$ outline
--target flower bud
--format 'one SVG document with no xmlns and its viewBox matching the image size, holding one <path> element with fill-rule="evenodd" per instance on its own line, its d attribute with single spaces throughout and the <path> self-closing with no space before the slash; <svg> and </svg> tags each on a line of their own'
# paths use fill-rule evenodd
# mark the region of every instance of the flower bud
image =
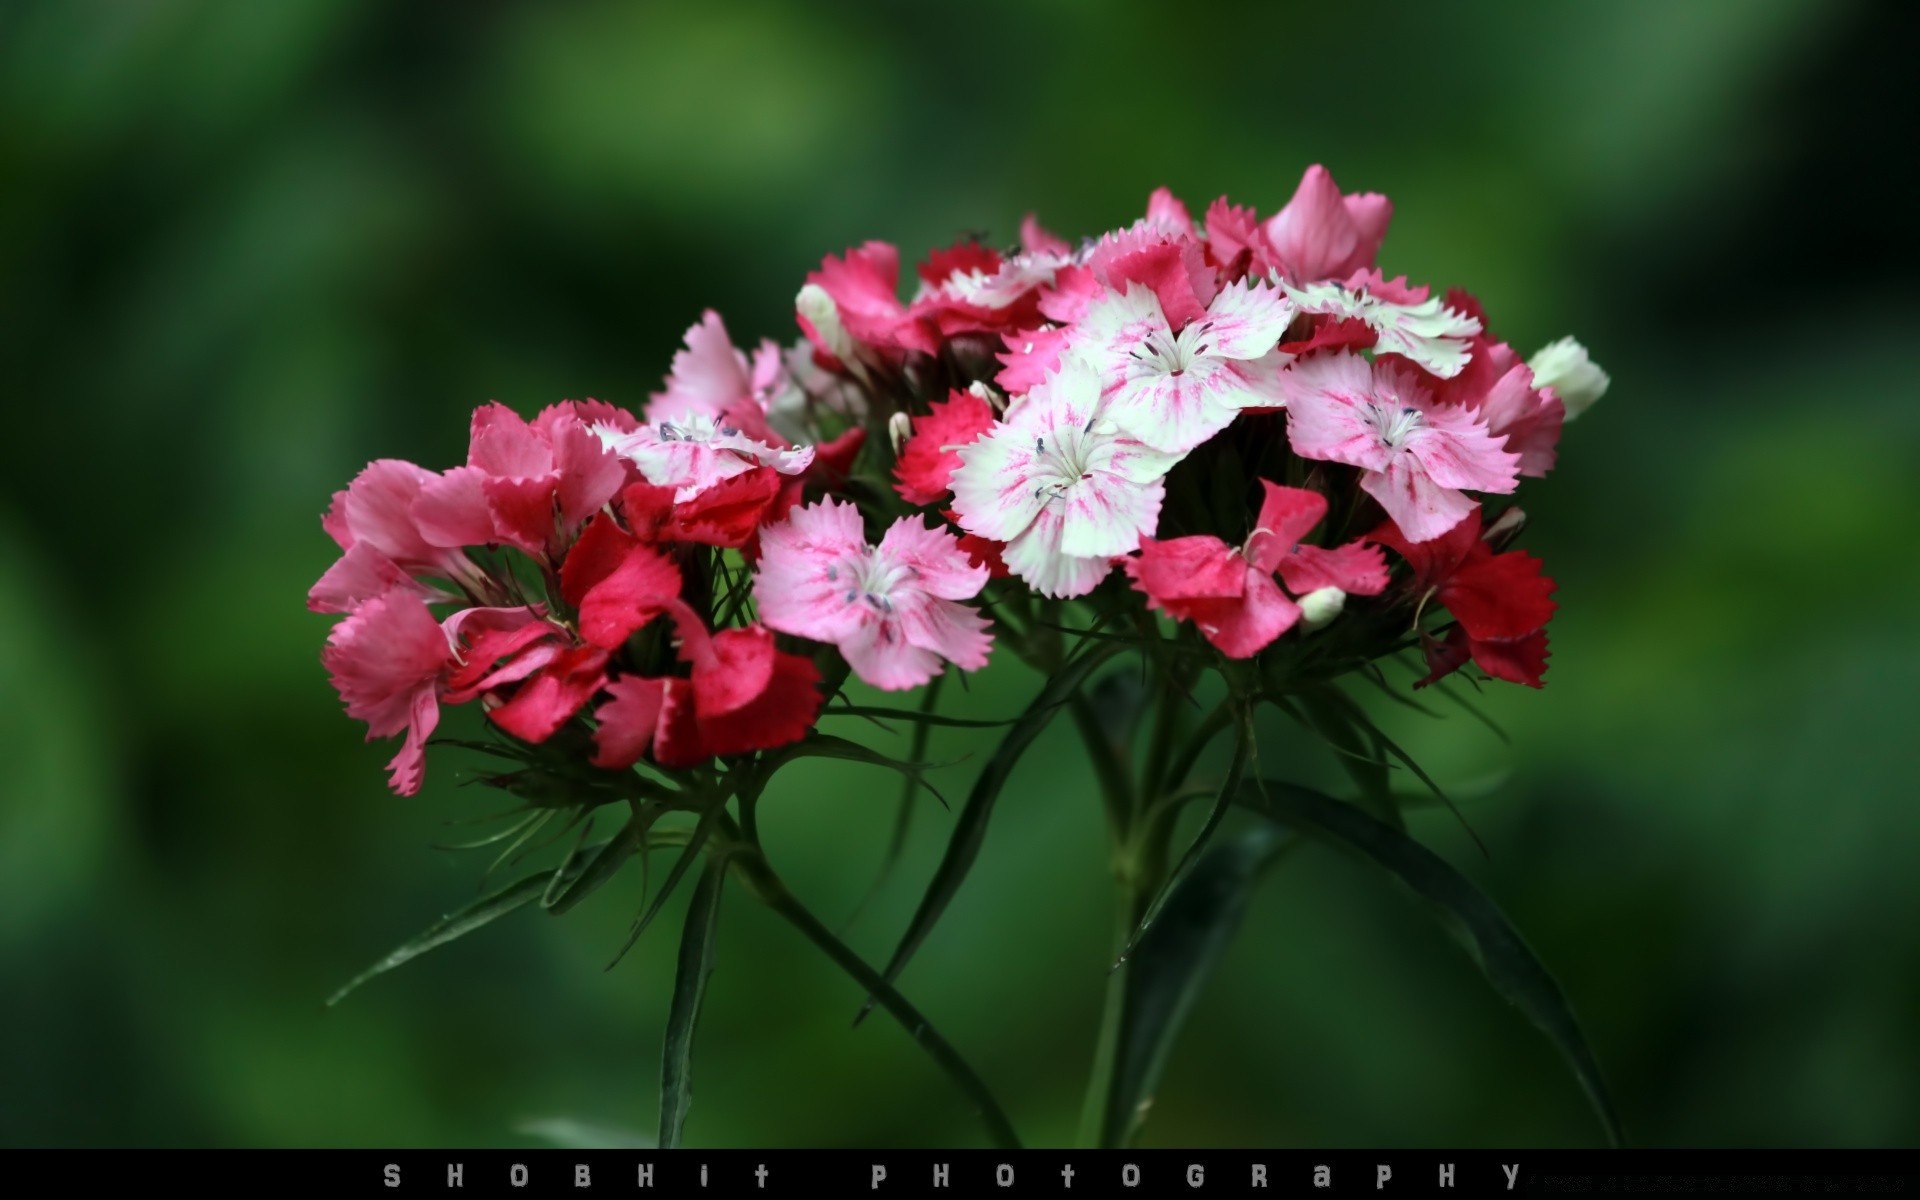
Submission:
<svg viewBox="0 0 1920 1200">
<path fill-rule="evenodd" d="M 889 438 L 895 454 L 899 454 L 904 444 L 912 434 L 912 421 L 910 415 L 904 412 L 896 412 L 889 418 L 888 425 Z"/>
<path fill-rule="evenodd" d="M 842 324 L 835 301 L 819 284 L 809 283 L 800 288 L 795 300 L 796 313 L 811 325 L 822 347 L 851 368 L 857 366 L 853 356 L 855 343 Z"/>
<path fill-rule="evenodd" d="M 1526 523 L 1526 513 L 1515 505 L 1504 510 L 1493 522 L 1486 526 L 1482 533 L 1482 541 L 1496 551 L 1501 550 L 1515 538 Z"/>
<path fill-rule="evenodd" d="M 1309 632 L 1322 628 L 1336 618 L 1343 609 L 1347 593 L 1338 587 L 1327 586 L 1310 592 L 1298 599 L 1303 630 Z"/>
<path fill-rule="evenodd" d="M 1610 382 L 1609 376 L 1591 360 L 1585 347 L 1574 338 L 1566 337 L 1544 346 L 1528 362 L 1537 388 L 1552 388 L 1565 405 L 1565 420 L 1572 421 L 1605 394 Z"/>
<path fill-rule="evenodd" d="M 984 381 L 974 381 L 967 390 L 987 403 L 988 407 L 997 415 L 1002 415 L 1006 412 L 1008 405 L 1006 397 Z"/>
</svg>

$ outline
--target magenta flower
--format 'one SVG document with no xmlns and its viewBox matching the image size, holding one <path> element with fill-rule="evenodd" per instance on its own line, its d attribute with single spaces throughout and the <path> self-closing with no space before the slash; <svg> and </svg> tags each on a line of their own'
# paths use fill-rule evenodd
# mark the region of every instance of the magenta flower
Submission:
<svg viewBox="0 0 1920 1200">
<path fill-rule="evenodd" d="M 987 567 L 973 565 L 952 531 L 924 526 L 921 516 L 900 517 L 875 547 L 866 542 L 858 507 L 828 499 L 795 510 L 785 521 L 763 528 L 754 595 L 761 622 L 771 629 L 836 645 L 854 672 L 864 681 L 883 690 L 901 690 L 927 683 L 947 660 L 968 671 L 984 667 L 992 641 L 985 618 L 959 602 L 977 595 L 988 579 Z"/>
</svg>

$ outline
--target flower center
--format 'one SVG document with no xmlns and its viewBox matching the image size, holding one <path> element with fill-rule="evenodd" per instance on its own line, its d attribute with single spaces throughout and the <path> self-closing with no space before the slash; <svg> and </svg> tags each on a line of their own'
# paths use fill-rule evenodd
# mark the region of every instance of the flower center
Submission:
<svg viewBox="0 0 1920 1200">
<path fill-rule="evenodd" d="M 1391 449 L 1399 449 L 1425 424 L 1423 415 L 1419 409 L 1409 406 L 1398 407 L 1374 405 L 1371 412 L 1372 422 L 1384 444 Z"/>
<path fill-rule="evenodd" d="M 876 550 L 862 556 L 849 555 L 827 569 L 827 581 L 844 586 L 841 599 L 848 605 L 861 605 L 883 616 L 893 614 L 895 596 L 902 586 L 917 577 L 917 571 L 910 565 L 896 562 Z"/>
<path fill-rule="evenodd" d="M 1094 447 L 1088 434 L 1093 422 L 1089 421 L 1088 429 L 1058 427 L 1051 434 L 1035 437 L 1035 496 L 1048 503 L 1066 497 L 1078 483 L 1091 478 L 1089 463 Z"/>
</svg>

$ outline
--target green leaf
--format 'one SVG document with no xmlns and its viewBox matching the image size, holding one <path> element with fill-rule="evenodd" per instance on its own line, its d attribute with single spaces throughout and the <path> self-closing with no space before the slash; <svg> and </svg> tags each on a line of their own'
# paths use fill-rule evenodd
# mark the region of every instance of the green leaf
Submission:
<svg viewBox="0 0 1920 1200">
<path fill-rule="evenodd" d="M 612 878 L 629 857 L 643 845 L 646 829 L 653 817 L 635 813 L 612 839 L 601 845 L 591 859 L 586 862 L 563 887 L 543 898 L 543 904 L 549 913 L 556 915 L 566 912 Z"/>
<path fill-rule="evenodd" d="M 921 783 L 917 775 L 909 775 L 904 779 L 888 846 L 873 883 L 842 924 L 842 933 L 855 922 L 874 897 L 879 894 L 902 856 L 910 833 L 913 813 Z M 934 677 L 923 690 L 920 708 L 913 715 L 923 719 L 913 730 L 909 751 L 911 761 L 925 761 L 933 726 L 937 721 L 936 709 L 947 675 L 941 674 Z"/>
<path fill-rule="evenodd" d="M 1368 812 L 1397 828 L 1405 829 L 1404 820 L 1392 796 L 1390 769 L 1383 747 L 1377 738 L 1370 739 L 1347 706 L 1339 702 L 1347 698 L 1335 688 L 1328 686 L 1305 690 L 1296 699 L 1310 727 L 1337 750 L 1339 763 L 1353 781 Z"/>
<path fill-rule="evenodd" d="M 1205 819 L 1171 874 L 1165 887 L 1143 915 L 1121 955 L 1123 960 L 1132 955 L 1190 873 L 1200 862 L 1201 856 L 1237 795 L 1248 762 L 1253 752 L 1254 739 L 1249 716 L 1237 723 L 1238 734 L 1229 770 Z"/>
<path fill-rule="evenodd" d="M 951 717 L 930 713 L 876 706 L 836 705 L 823 708 L 821 716 L 849 716 L 880 720 L 898 720 L 925 726 L 939 726 L 963 728 L 992 728 L 1012 725 L 1013 719 L 986 720 Z"/>
<path fill-rule="evenodd" d="M 1142 935 L 1126 963 L 1126 997 L 1100 1146 L 1124 1146 L 1146 1115 L 1172 1046 L 1197 999 L 1230 944 L 1242 918 L 1247 901 L 1264 868 L 1293 840 L 1290 834 L 1265 824 L 1213 845 L 1174 886 L 1149 929 Z"/>
<path fill-rule="evenodd" d="M 890 984 L 896 979 L 942 915 L 964 881 L 983 844 L 991 813 L 1004 785 L 1025 751 L 1046 727 L 1058 710 L 1081 686 L 1097 667 L 1120 651 L 1118 646 L 1099 646 L 1079 656 L 1054 674 L 1000 743 L 983 768 L 955 822 L 948 846 L 921 902 L 881 977 Z M 856 1023 L 871 1010 L 875 1002 L 871 996 L 856 1018 Z"/>
<path fill-rule="evenodd" d="M 797 758 L 820 757 L 863 763 L 895 771 L 925 788 L 946 807 L 946 799 L 924 777 L 925 770 L 934 764 L 899 760 L 857 742 L 835 736 L 815 732 L 804 741 L 795 745 L 774 758 L 768 768 L 768 775 L 786 762 Z"/>
<path fill-rule="evenodd" d="M 681 1146 L 683 1127 L 692 1100 L 691 1055 L 695 1029 L 712 969 L 719 908 L 726 875 L 726 852 L 711 855 L 692 894 L 679 948 L 676 973 L 663 1048 L 658 1146 L 664 1150 Z"/>
<path fill-rule="evenodd" d="M 667 877 L 649 905 L 631 927 L 624 942 L 606 969 L 611 970 L 637 942 L 665 904 L 694 859 L 699 855 L 719 818 L 726 811 L 727 795 L 710 796 L 684 848 L 670 869 Z"/>
<path fill-rule="evenodd" d="M 1446 807 L 1484 856 L 1490 856 L 1484 843 L 1452 800 L 1424 768 L 1380 728 L 1357 702 L 1336 687 L 1326 689 L 1333 702 L 1344 710 L 1352 722 L 1370 737 L 1379 751 L 1397 759 L 1412 772 L 1431 793 Z M 1404 821 L 1395 806 L 1392 824 L 1404 829 Z"/>
<path fill-rule="evenodd" d="M 1349 804 L 1297 785 L 1269 780 L 1256 787 L 1252 782 L 1240 789 L 1241 803 L 1251 810 L 1350 848 L 1400 880 L 1433 907 L 1447 929 L 1475 960 L 1495 989 L 1540 1028 L 1567 1062 L 1601 1120 L 1612 1145 L 1622 1145 L 1625 1138 L 1596 1061 L 1559 986 L 1498 907 L 1457 870 L 1425 846 Z"/>
<path fill-rule="evenodd" d="M 551 883 L 552 872 L 543 870 L 489 894 L 447 915 L 414 938 L 407 941 L 333 993 L 325 1002 L 328 1007 L 335 1005 L 363 984 L 431 950 L 455 940 L 541 897 Z"/>
</svg>

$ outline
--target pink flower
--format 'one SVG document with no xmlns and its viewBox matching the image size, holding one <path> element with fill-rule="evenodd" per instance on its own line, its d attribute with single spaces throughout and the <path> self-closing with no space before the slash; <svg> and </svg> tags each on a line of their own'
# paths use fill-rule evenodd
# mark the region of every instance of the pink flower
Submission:
<svg viewBox="0 0 1920 1200">
<path fill-rule="evenodd" d="M 397 586 L 414 592 L 424 599 L 441 599 L 445 594 L 416 580 L 416 576 L 438 577 L 477 585 L 481 572 L 461 550 L 429 540 L 414 512 L 423 490 L 439 484 L 440 475 L 402 460 L 383 459 L 369 464 L 346 489 L 335 494 L 321 524 L 345 553 L 309 591 L 308 608 L 320 612 L 344 612 Z"/>
<path fill-rule="evenodd" d="M 685 348 L 675 353 L 665 390 L 652 396 L 647 412 L 649 423 L 672 422 L 696 415 L 733 427 L 759 441 L 777 445 L 783 442 L 768 423 L 769 407 L 790 388 L 779 345 L 765 339 L 752 360 L 734 346 L 719 315 L 709 309 L 685 334 Z"/>
<path fill-rule="evenodd" d="M 894 470 L 896 491 L 911 505 L 939 504 L 950 492 L 950 477 L 959 464 L 959 449 L 975 440 L 995 423 L 994 411 L 979 393 L 955 389 L 946 401 L 933 401 L 927 414 L 912 418 L 910 436 L 902 446 Z"/>
<path fill-rule="evenodd" d="M 463 703 L 486 691 L 518 681 L 549 662 L 553 654 L 543 643 L 564 637 L 564 632 L 527 607 L 466 609 L 441 622 L 435 620 L 418 593 L 397 589 L 365 601 L 331 630 L 322 659 L 350 717 L 368 723 L 368 741 L 406 732 L 406 741 L 388 766 L 392 790 L 403 795 L 415 794 L 423 778 L 426 742 L 437 726 L 440 702 Z"/>
<path fill-rule="evenodd" d="M 1072 248 L 1065 240 L 1052 233 L 1040 224 L 1034 214 L 1028 213 L 1023 218 L 1021 225 L 1021 241 L 1023 250 L 1030 254 L 1049 254 L 1064 257 L 1070 256 Z"/>
<path fill-rule="evenodd" d="M 1505 438 L 1505 448 L 1519 456 L 1520 474 L 1540 478 L 1552 468 L 1567 411 L 1561 398 L 1538 383 L 1531 368 L 1510 345 L 1493 340 L 1484 330 L 1470 338 L 1470 357 L 1462 372 L 1435 385 L 1435 398 L 1440 403 L 1460 405 L 1485 416 L 1492 436 Z M 1485 318 L 1477 301 L 1467 293 L 1456 290 L 1448 293 L 1448 305 L 1485 325 Z"/>
<path fill-rule="evenodd" d="M 1384 359 L 1372 363 L 1352 352 L 1314 354 L 1292 364 L 1281 376 L 1287 400 L 1289 438 L 1293 449 L 1301 457 L 1350 464 L 1364 471 L 1359 485 L 1382 506 L 1411 541 L 1425 541 L 1447 532 L 1476 506 L 1460 489 L 1499 493 L 1512 492 L 1517 482 L 1518 456 L 1508 452 L 1488 431 L 1485 418 L 1468 410 L 1437 404 L 1416 370 Z"/>
<path fill-rule="evenodd" d="M 946 250 L 934 252 L 920 268 L 922 286 L 908 310 L 908 319 L 947 338 L 970 333 L 998 334 L 1037 320 L 1037 306 L 1042 290 L 1052 285 L 1057 271 L 1070 262 L 1066 254 L 1025 252 L 1005 258 L 973 241 Z"/>
<path fill-rule="evenodd" d="M 877 547 L 867 544 L 858 507 L 829 499 L 795 510 L 786 521 L 764 529 L 754 594 L 761 621 L 771 629 L 836 645 L 859 678 L 883 690 L 901 690 L 927 683 L 947 660 L 969 671 L 985 666 L 991 642 L 986 619 L 958 601 L 975 597 L 989 578 L 986 567 L 973 565 L 952 532 L 924 526 L 921 516 L 902 517 L 891 526 Z"/>
<path fill-rule="evenodd" d="M 1139 441 L 1168 453 L 1186 453 L 1232 423 L 1242 408 L 1279 406 L 1279 363 L 1267 355 L 1278 344 L 1294 314 L 1286 298 L 1265 284 L 1228 284 L 1216 295 L 1192 291 L 1192 276 L 1164 256 L 1140 257 L 1126 266 L 1145 275 L 1149 282 L 1125 281 L 1125 292 L 1113 292 L 1094 302 L 1074 330 L 1070 348 L 1091 363 L 1106 399 L 1106 417 Z"/>
<path fill-rule="evenodd" d="M 816 452 L 812 446 L 793 448 L 761 441 L 722 419 L 691 413 L 683 417 L 644 425 L 629 434 L 597 429 L 613 453 L 633 464 L 647 482 L 676 489 L 676 500 L 687 501 L 730 478 L 766 465 L 783 475 L 798 476 L 812 464 Z"/>
<path fill-rule="evenodd" d="M 412 511 L 426 540 L 450 547 L 505 543 L 545 560 L 555 562 L 576 530 L 623 486 L 627 474 L 579 414 L 601 415 L 601 406 L 552 405 L 530 423 L 497 401 L 474 410 L 467 465 L 449 471 L 423 487 Z"/>
<path fill-rule="evenodd" d="M 438 687 L 443 674 L 456 660 L 452 644 L 419 595 L 398 589 L 364 601 L 331 631 L 322 658 L 350 718 L 367 722 L 369 741 L 406 732 L 406 741 L 388 765 L 391 789 L 402 796 L 416 793 L 424 776 L 425 742 L 438 725 Z"/>
<path fill-rule="evenodd" d="M 1372 265 L 1384 238 L 1393 206 L 1384 196 L 1368 193 L 1343 196 L 1328 170 L 1317 164 L 1308 168 L 1289 203 L 1259 229 L 1263 266 L 1274 268 L 1295 284 L 1343 278 Z"/>
<path fill-rule="evenodd" d="M 819 270 L 810 274 L 796 299 L 796 317 L 804 333 L 817 349 L 835 361 L 857 370 L 863 357 L 883 362 L 897 361 L 906 350 L 937 354 L 940 342 L 934 331 L 911 319 L 898 294 L 899 260 L 897 248 L 884 242 L 872 241 L 848 251 L 843 258 L 825 257 Z"/>
<path fill-rule="evenodd" d="M 586 643 L 607 650 L 619 649 L 628 637 L 677 604 L 683 581 L 678 567 L 658 549 L 635 538 L 602 515 L 575 544 L 561 570 L 562 596 L 577 607 L 580 636 Z"/>
<path fill-rule="evenodd" d="M 995 356 L 1005 366 L 994 376 L 994 382 L 1010 395 L 1023 394 L 1043 382 L 1047 375 L 1056 371 L 1070 340 L 1071 330 L 1053 325 L 1045 325 L 1034 329 L 1013 331 L 1003 335 L 1004 352 Z"/>
<path fill-rule="evenodd" d="M 606 665 L 610 656 L 606 650 L 591 645 L 570 647 L 550 657 L 537 672 L 521 682 L 510 699 L 488 712 L 494 724 L 521 740 L 536 744 L 547 740 L 588 703 L 607 681 Z"/>
<path fill-rule="evenodd" d="M 1192 621 L 1208 641 L 1230 658 L 1250 658 L 1299 621 L 1302 611 L 1274 582 L 1275 571 L 1285 573 L 1295 594 L 1320 588 L 1320 576 L 1355 585 L 1346 590 L 1379 592 L 1388 580 L 1380 550 L 1356 544 L 1333 551 L 1298 543 L 1325 516 L 1327 501 L 1317 492 L 1261 481 L 1265 497 L 1254 528 L 1243 545 L 1235 548 L 1210 535 L 1196 535 L 1160 541 L 1144 539 L 1138 556 L 1123 560 L 1125 568 L 1152 607 L 1177 620 Z"/>
<path fill-rule="evenodd" d="M 1178 459 L 1125 435 L 1101 410 L 1098 379 L 1085 364 L 1070 358 L 1059 371 L 1010 409 L 1005 420 L 959 451 L 961 466 L 953 472 L 954 508 L 964 529 L 985 539 L 1005 543 L 1004 565 L 1044 595 L 1060 597 L 1086 594 L 1110 571 L 1113 557 L 1131 552 L 1155 528 L 1164 494 L 1164 476 Z"/>
</svg>

